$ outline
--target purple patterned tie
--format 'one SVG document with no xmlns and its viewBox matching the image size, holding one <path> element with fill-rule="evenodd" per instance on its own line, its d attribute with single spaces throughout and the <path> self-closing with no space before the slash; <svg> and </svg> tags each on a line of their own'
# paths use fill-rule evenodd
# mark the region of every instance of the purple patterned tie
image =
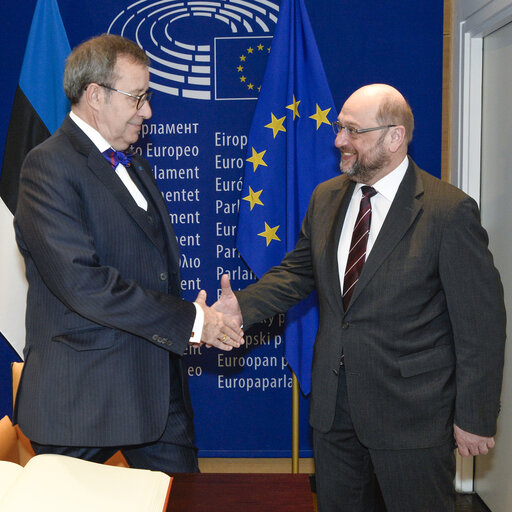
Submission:
<svg viewBox="0 0 512 512">
<path fill-rule="evenodd" d="M 366 251 L 371 222 L 371 205 L 370 198 L 376 194 L 376 190 L 369 186 L 363 186 L 361 189 L 363 195 L 361 199 L 360 208 L 353 231 L 348 259 L 344 277 L 343 294 L 343 304 L 346 312 L 353 292 L 362 270 L 366 257 Z"/>
<path fill-rule="evenodd" d="M 114 170 L 116 169 L 119 163 L 120 163 L 126 167 L 129 167 L 133 154 L 128 152 L 126 153 L 122 152 L 109 148 L 102 153 L 105 158 L 110 162 Z"/>
</svg>

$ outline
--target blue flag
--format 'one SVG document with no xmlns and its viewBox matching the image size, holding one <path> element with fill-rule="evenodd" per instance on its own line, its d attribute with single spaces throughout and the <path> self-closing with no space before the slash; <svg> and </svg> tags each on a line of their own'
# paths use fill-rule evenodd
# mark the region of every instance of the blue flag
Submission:
<svg viewBox="0 0 512 512">
<path fill-rule="evenodd" d="M 38 116 L 39 116 L 50 133 L 54 132 L 60 125 L 69 111 L 69 103 L 63 91 L 63 81 L 65 61 L 71 51 L 67 36 L 56 0 L 38 0 L 35 10 L 29 34 L 19 81 L 19 85 Z"/>
<path fill-rule="evenodd" d="M 333 145 L 334 135 L 330 124 L 338 117 L 303 0 L 283 0 L 267 65 L 248 140 L 248 152 L 237 231 L 236 245 L 242 257 L 256 276 L 261 277 L 269 268 L 280 263 L 286 253 L 294 248 L 311 195 L 316 185 L 338 174 L 338 158 Z M 310 391 L 312 349 L 318 325 L 316 296 L 312 296 L 290 310 L 287 317 L 285 355 L 288 363 L 299 379 L 302 391 L 307 395 Z"/>
<path fill-rule="evenodd" d="M 7 134 L 4 157 L 0 179 L 0 237 L 2 249 L 0 256 L 0 333 L 0 376 L 0 383 L 10 382 L 10 363 L 21 355 L 25 342 L 25 314 L 27 285 L 24 273 L 24 263 L 16 245 L 13 226 L 13 216 L 16 207 L 20 170 L 24 158 L 29 151 L 56 130 L 69 110 L 69 103 L 65 97 L 62 84 L 65 61 L 70 52 L 70 47 L 56 0 L 38 0 L 31 25 Z M 10 386 L 0 386 L 0 411 L 11 410 L 9 405 L 11 397 Z M 3 337 L 8 341 L 11 347 L 6 344 Z"/>
</svg>

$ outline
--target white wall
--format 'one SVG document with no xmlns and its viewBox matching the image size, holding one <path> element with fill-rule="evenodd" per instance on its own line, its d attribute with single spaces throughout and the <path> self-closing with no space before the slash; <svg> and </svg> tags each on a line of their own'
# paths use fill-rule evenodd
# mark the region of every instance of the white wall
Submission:
<svg viewBox="0 0 512 512">
<path fill-rule="evenodd" d="M 482 211 L 482 221 L 490 236 L 490 245 L 504 283 L 509 319 L 512 317 L 512 268 L 510 260 L 510 248 L 512 217 L 510 193 L 502 201 L 498 201 L 507 188 L 512 192 L 512 154 L 510 150 L 512 129 L 512 101 L 510 93 L 512 89 L 512 47 L 508 50 L 505 42 L 511 30 L 503 27 L 512 21 L 512 0 L 460 0 L 454 4 L 454 44 L 452 118 L 452 150 L 451 181 L 475 198 L 480 204 Z M 512 373 L 509 369 L 512 362 L 512 348 L 505 353 L 507 358 L 502 399 L 502 409 L 499 420 L 496 449 L 489 456 L 476 458 L 474 488 L 493 512 L 510 512 L 512 508 L 512 476 L 509 469 L 512 458 Z M 459 490 L 470 490 L 471 466 L 466 459 L 459 461 Z M 510 338 L 511 329 L 509 320 L 508 333 Z"/>
<path fill-rule="evenodd" d="M 500 271 L 505 290 L 505 295 L 508 311 L 512 313 L 512 262 L 510 255 L 512 236 L 512 155 L 511 151 L 512 133 L 512 21 L 484 38 L 483 52 L 482 107 L 481 203 L 482 221 L 489 233 L 491 250 L 494 254 L 496 265 Z M 512 511 L 512 474 L 510 470 L 512 454 L 512 351 L 507 349 L 504 376 L 504 386 L 502 394 L 502 412 L 499 416 L 497 442 L 498 449 L 490 457 L 476 458 L 475 489 L 492 511 L 499 512 Z M 512 328 L 509 321 L 507 339 L 511 340 Z"/>
</svg>

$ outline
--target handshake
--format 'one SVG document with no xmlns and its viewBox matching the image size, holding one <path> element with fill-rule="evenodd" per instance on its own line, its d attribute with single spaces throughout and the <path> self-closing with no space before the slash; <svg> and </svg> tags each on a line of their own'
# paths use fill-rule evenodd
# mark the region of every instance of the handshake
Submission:
<svg viewBox="0 0 512 512">
<path fill-rule="evenodd" d="M 244 343 L 243 332 L 241 327 L 243 323 L 241 311 L 236 297 L 231 288 L 230 281 L 228 275 L 221 276 L 221 297 L 209 308 L 206 303 L 206 293 L 203 289 L 198 293 L 195 303 L 201 307 L 204 313 L 204 321 L 201 340 L 208 347 L 214 346 L 222 350 L 229 351 L 234 347 L 237 348 Z"/>
</svg>

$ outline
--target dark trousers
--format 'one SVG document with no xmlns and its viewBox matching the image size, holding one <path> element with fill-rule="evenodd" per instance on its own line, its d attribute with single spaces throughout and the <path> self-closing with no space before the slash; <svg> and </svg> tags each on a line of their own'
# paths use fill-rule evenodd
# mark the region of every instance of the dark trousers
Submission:
<svg viewBox="0 0 512 512">
<path fill-rule="evenodd" d="M 452 442 L 433 448 L 407 450 L 381 450 L 369 449 L 361 444 L 354 430 L 350 415 L 346 386 L 345 374 L 342 369 L 339 380 L 336 415 L 332 429 L 327 433 L 314 432 L 314 449 L 319 512 L 373 512 L 375 508 L 375 477 L 377 478 L 386 506 L 387 512 L 454 512 L 455 502 L 455 491 L 453 482 L 455 475 L 455 457 Z"/>
<path fill-rule="evenodd" d="M 199 472 L 195 448 L 181 446 L 158 441 L 153 443 L 131 447 L 100 448 L 80 447 L 70 447 L 47 445 L 41 445 L 35 442 L 31 442 L 36 454 L 51 453 L 65 455 L 95 462 L 103 463 L 120 449 L 131 467 L 135 468 L 157 470 L 170 474 L 179 473 L 190 473 Z"/>
<path fill-rule="evenodd" d="M 131 467 L 144 469 L 159 470 L 170 474 L 177 473 L 192 473 L 199 472 L 197 457 L 197 449 L 194 445 L 194 436 L 193 421 L 185 409 L 178 361 L 171 357 L 170 363 L 172 388 L 170 394 L 169 412 L 166 426 L 164 432 L 159 440 L 147 444 L 132 446 L 102 447 L 89 447 L 42 445 L 31 441 L 33 447 L 36 454 L 51 453 L 60 454 L 101 463 L 105 462 L 120 449 Z"/>
</svg>

